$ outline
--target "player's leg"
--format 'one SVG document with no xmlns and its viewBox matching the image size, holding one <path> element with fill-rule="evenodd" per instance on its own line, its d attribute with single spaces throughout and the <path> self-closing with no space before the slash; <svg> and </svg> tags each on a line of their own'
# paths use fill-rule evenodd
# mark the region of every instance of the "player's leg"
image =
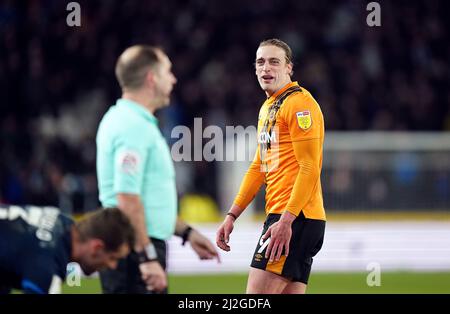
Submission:
<svg viewBox="0 0 450 314">
<path fill-rule="evenodd" d="M 282 293 L 290 281 L 287 279 L 276 274 L 263 270 L 251 267 L 249 273 L 246 294 L 278 294 Z"/>
<path fill-rule="evenodd" d="M 320 250 L 323 243 L 325 226 L 325 222 L 323 221 L 308 219 L 301 213 L 293 225 L 293 233 L 291 245 L 295 244 L 291 249 L 293 259 L 288 260 L 293 262 L 292 264 L 288 263 L 286 266 L 293 279 L 285 288 L 282 293 L 285 294 L 305 294 L 313 262 L 313 258 Z"/>
<path fill-rule="evenodd" d="M 292 225 L 292 234 L 290 244 L 290 253 L 287 257 L 283 255 L 279 262 L 269 263 L 265 256 L 265 251 L 271 238 L 265 240 L 259 239 L 252 261 L 247 286 L 247 293 L 305 293 L 312 264 L 313 258 L 322 247 L 325 226 L 325 222 L 317 220 L 307 219 L 302 212 L 295 220 Z M 265 233 L 270 226 L 279 219 L 280 215 L 269 214 L 266 220 L 261 236 Z"/>
<path fill-rule="evenodd" d="M 266 219 L 261 235 L 257 244 L 251 264 L 247 285 L 247 293 L 254 294 L 264 293 L 269 294 L 281 293 L 289 282 L 289 279 L 280 276 L 285 262 L 285 258 L 282 258 L 279 262 L 269 263 L 265 256 L 265 252 L 270 241 L 270 238 L 263 241 L 262 237 L 271 225 L 277 221 L 281 215 L 277 214 L 269 214 Z"/>
<path fill-rule="evenodd" d="M 282 292 L 282 294 L 305 294 L 306 292 L 307 285 L 301 282 L 290 282 L 284 289 Z"/>
</svg>

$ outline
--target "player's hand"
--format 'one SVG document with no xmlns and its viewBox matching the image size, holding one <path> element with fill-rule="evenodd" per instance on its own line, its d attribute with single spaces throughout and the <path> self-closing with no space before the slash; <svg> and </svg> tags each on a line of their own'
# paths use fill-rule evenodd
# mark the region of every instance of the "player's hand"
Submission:
<svg viewBox="0 0 450 314">
<path fill-rule="evenodd" d="M 265 257 L 269 259 L 269 263 L 274 261 L 278 262 L 284 250 L 286 257 L 288 256 L 289 252 L 289 245 L 292 234 L 292 222 L 295 218 L 295 216 L 287 212 L 281 217 L 279 221 L 270 226 L 266 233 L 261 237 L 265 240 L 271 237 L 270 242 L 266 250 Z"/>
<path fill-rule="evenodd" d="M 167 280 L 166 275 L 162 267 L 158 261 L 150 261 L 139 264 L 140 269 L 142 278 L 146 285 L 148 290 L 153 291 L 161 291 L 167 288 Z"/>
<path fill-rule="evenodd" d="M 234 226 L 234 220 L 231 216 L 227 216 L 224 221 L 219 228 L 216 234 L 216 243 L 218 247 L 225 251 L 230 251 L 230 247 L 228 244 L 230 235 L 233 230 Z"/>
<path fill-rule="evenodd" d="M 190 234 L 188 239 L 191 246 L 195 252 L 196 252 L 200 259 L 204 260 L 207 259 L 212 259 L 217 258 L 217 260 L 220 264 L 220 259 L 219 255 L 212 242 L 196 230 L 192 230 Z"/>
</svg>

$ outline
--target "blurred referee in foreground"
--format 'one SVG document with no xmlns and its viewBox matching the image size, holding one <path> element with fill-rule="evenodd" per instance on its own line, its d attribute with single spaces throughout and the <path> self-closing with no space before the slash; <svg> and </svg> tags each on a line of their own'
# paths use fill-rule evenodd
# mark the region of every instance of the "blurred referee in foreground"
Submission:
<svg viewBox="0 0 450 314">
<path fill-rule="evenodd" d="M 201 259 L 209 259 L 218 258 L 218 254 L 213 244 L 205 237 L 182 221 L 177 216 L 177 197 L 174 167 L 169 148 L 158 127 L 158 119 L 153 115 L 155 111 L 169 104 L 171 91 L 177 80 L 171 70 L 171 61 L 161 49 L 149 46 L 139 45 L 126 49 L 118 59 L 115 70 L 117 78 L 122 89 L 122 97 L 110 108 L 101 121 L 97 134 L 97 170 L 100 198 L 102 205 L 117 207 L 127 214 L 136 230 L 136 242 L 135 251 L 119 263 L 118 269 L 105 271 L 100 274 L 103 291 L 107 293 L 140 293 L 167 292 L 167 280 L 165 271 L 167 250 L 166 242 L 174 233 L 183 238 L 183 245 L 187 240 Z"/>
</svg>

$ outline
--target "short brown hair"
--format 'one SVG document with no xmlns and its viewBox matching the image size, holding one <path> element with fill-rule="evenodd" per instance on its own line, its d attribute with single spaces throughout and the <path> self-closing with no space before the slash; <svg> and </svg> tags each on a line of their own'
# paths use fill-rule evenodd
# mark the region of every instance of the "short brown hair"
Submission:
<svg viewBox="0 0 450 314">
<path fill-rule="evenodd" d="M 118 208 L 108 208 L 104 209 L 100 209 L 88 214 L 76 223 L 76 228 L 79 234 L 81 241 L 86 241 L 89 239 L 99 239 L 104 242 L 106 251 L 113 252 L 117 251 L 123 244 L 127 244 L 131 250 L 133 249 L 135 241 L 135 231 L 128 217 Z"/>
<path fill-rule="evenodd" d="M 149 69 L 154 69 L 159 62 L 158 52 L 159 48 L 157 47 L 145 45 L 136 45 L 126 49 L 120 56 L 117 61 L 115 69 L 116 77 L 120 85 L 123 90 L 128 89 L 134 90 L 142 86 Z"/>
<path fill-rule="evenodd" d="M 259 47 L 266 46 L 275 46 L 280 48 L 284 50 L 285 52 L 286 58 L 286 62 L 289 64 L 293 64 L 293 58 L 292 51 L 288 44 L 281 40 L 276 38 L 271 38 L 273 39 L 268 39 L 261 42 L 260 41 Z"/>
</svg>

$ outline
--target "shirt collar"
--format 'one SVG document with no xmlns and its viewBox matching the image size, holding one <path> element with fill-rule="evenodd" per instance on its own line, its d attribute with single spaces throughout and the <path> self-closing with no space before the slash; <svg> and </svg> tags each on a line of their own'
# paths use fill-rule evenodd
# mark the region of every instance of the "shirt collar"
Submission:
<svg viewBox="0 0 450 314">
<path fill-rule="evenodd" d="M 289 88 L 293 86 L 299 86 L 297 81 L 295 81 L 287 84 L 276 92 L 271 96 L 268 98 L 267 99 L 267 103 L 272 103 L 276 98 L 277 97 Z"/>
<path fill-rule="evenodd" d="M 121 98 L 117 100 L 116 105 L 121 107 L 125 107 L 129 109 L 143 117 L 151 122 L 156 125 L 158 124 L 158 119 L 149 111 L 144 107 L 136 102 L 129 99 L 128 99 Z"/>
</svg>

